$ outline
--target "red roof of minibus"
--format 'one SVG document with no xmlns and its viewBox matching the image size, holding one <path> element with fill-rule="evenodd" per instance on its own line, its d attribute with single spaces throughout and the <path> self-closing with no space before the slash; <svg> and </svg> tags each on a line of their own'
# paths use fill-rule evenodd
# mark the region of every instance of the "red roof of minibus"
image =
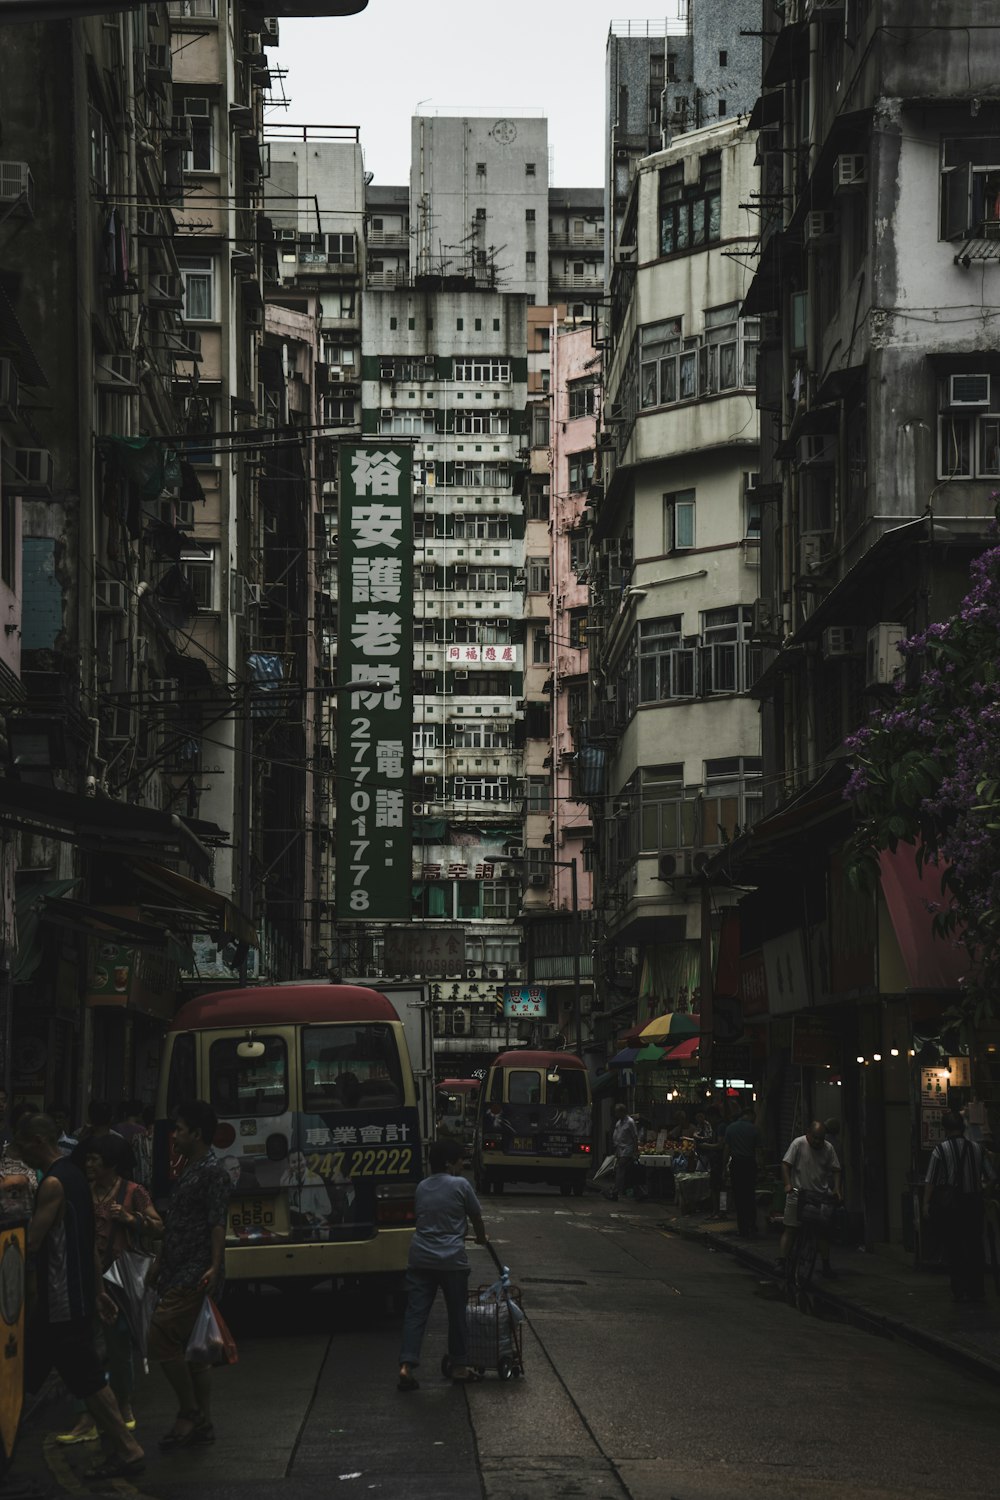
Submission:
<svg viewBox="0 0 1000 1500">
<path fill-rule="evenodd" d="M 551 1051 L 513 1050 L 500 1054 L 495 1058 L 490 1066 L 536 1068 L 549 1067 L 555 1064 L 561 1069 L 581 1069 L 586 1071 L 586 1065 L 573 1054 Z"/>
<path fill-rule="evenodd" d="M 203 995 L 184 1004 L 171 1021 L 171 1031 L 274 1024 L 364 1021 L 399 1021 L 399 1016 L 389 1000 L 377 991 L 353 985 L 288 985 L 224 991 Z"/>
<path fill-rule="evenodd" d="M 452 1092 L 478 1090 L 481 1086 L 482 1080 L 466 1078 L 444 1078 L 437 1085 L 438 1090 L 448 1090 Z"/>
</svg>

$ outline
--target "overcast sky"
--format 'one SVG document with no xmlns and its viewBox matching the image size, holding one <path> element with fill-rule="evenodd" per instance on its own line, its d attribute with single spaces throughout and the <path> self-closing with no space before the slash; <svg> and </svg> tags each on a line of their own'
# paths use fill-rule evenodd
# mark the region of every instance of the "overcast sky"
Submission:
<svg viewBox="0 0 1000 1500">
<path fill-rule="evenodd" d="M 603 182 L 604 67 L 606 39 L 611 21 L 675 21 L 679 0 L 619 0 L 618 5 L 599 0 L 400 0 L 371 0 L 359 16 L 280 22 L 279 47 L 269 53 L 272 62 L 289 71 L 283 85 L 291 107 L 268 112 L 268 123 L 360 125 L 366 167 L 380 184 L 406 184 L 409 179 L 410 118 L 418 108 L 458 114 L 488 109 L 502 115 L 539 112 L 548 116 L 554 182 L 561 186 L 601 186 Z"/>
</svg>

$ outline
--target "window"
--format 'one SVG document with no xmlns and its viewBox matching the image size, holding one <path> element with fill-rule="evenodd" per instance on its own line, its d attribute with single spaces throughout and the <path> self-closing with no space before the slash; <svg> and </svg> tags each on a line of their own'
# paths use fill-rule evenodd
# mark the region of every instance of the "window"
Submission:
<svg viewBox="0 0 1000 1500">
<path fill-rule="evenodd" d="M 322 400 L 322 409 L 323 425 L 329 427 L 337 427 L 357 424 L 357 409 L 355 399 L 341 396 L 325 396 Z"/>
<path fill-rule="evenodd" d="M 525 176 L 536 176 L 536 162 L 526 162 L 525 167 Z"/>
<path fill-rule="evenodd" d="M 526 781 L 527 809 L 528 813 L 548 813 L 551 808 L 551 797 L 549 780 L 545 777 L 529 776 Z"/>
<path fill-rule="evenodd" d="M 673 402 L 678 399 L 678 361 L 681 349 L 682 318 L 675 318 L 640 327 L 640 367 L 641 401 L 644 409 Z"/>
<path fill-rule="evenodd" d="M 537 448 L 548 448 L 550 441 L 550 414 L 548 402 L 536 402 L 531 405 L 531 446 Z"/>
<path fill-rule="evenodd" d="M 996 134 L 989 136 L 944 139 L 942 149 L 941 188 L 941 219 L 940 238 L 948 240 L 974 235 L 988 239 L 1000 238 L 1000 138 Z"/>
<path fill-rule="evenodd" d="M 106 191 L 112 186 L 112 177 L 114 165 L 114 139 L 113 134 L 103 115 L 92 104 L 89 108 L 89 128 L 90 174 L 93 181 L 100 188 Z"/>
<path fill-rule="evenodd" d="M 352 264 L 355 258 L 355 237 L 353 233 L 332 233 L 325 236 L 326 256 L 328 264 Z"/>
<path fill-rule="evenodd" d="M 507 777 L 479 777 L 457 776 L 452 779 L 450 795 L 454 801 L 461 802 L 477 801 L 492 802 L 509 802 L 515 798 L 514 783 Z"/>
<path fill-rule="evenodd" d="M 586 607 L 570 609 L 568 617 L 568 639 L 573 648 L 579 650 L 586 650 L 588 645 L 587 625 L 588 621 L 588 611 Z"/>
<path fill-rule="evenodd" d="M 571 420 L 592 415 L 595 409 L 596 381 L 590 379 L 580 379 L 568 382 L 568 415 Z"/>
<path fill-rule="evenodd" d="M 759 321 L 755 319 L 739 319 L 738 304 L 734 303 L 705 311 L 705 330 L 699 357 L 699 385 L 702 394 L 712 394 L 744 385 L 756 385 L 757 353 L 759 337 Z"/>
<path fill-rule="evenodd" d="M 255 1037 L 264 1047 L 263 1055 L 252 1058 L 241 1058 L 238 1053 L 241 1039 L 233 1038 L 218 1039 L 211 1044 L 209 1056 L 210 1102 L 221 1117 L 257 1116 L 274 1117 L 283 1114 L 288 1106 L 287 1051 L 284 1039 L 277 1035 Z"/>
<path fill-rule="evenodd" d="M 0 578 L 12 590 L 17 591 L 17 529 L 16 525 L 18 500 L 15 495 L 4 492 L 0 498 Z"/>
<path fill-rule="evenodd" d="M 753 825 L 759 818 L 762 806 L 761 785 L 762 762 L 760 757 L 742 756 L 705 761 L 705 786 L 701 801 L 701 827 L 698 841 L 707 847 L 731 841 L 738 833 Z"/>
<path fill-rule="evenodd" d="M 978 412 L 949 408 L 952 392 L 950 377 L 943 378 L 939 390 L 938 451 L 938 478 L 951 479 L 1000 476 L 1000 373 L 974 377 L 984 385 L 988 405 Z"/>
<path fill-rule="evenodd" d="M 548 594 L 550 587 L 550 569 L 548 557 L 535 556 L 527 558 L 527 588 L 529 593 Z"/>
<path fill-rule="evenodd" d="M 536 251 L 526 251 L 525 258 L 526 265 L 534 266 L 536 262 Z"/>
<path fill-rule="evenodd" d="M 748 606 L 732 606 L 703 612 L 701 617 L 703 651 L 702 674 L 702 691 L 708 695 L 726 694 L 747 691 L 756 676 L 758 650 L 749 645 L 752 611 Z"/>
<path fill-rule="evenodd" d="M 455 462 L 446 473 L 446 481 L 457 487 L 474 488 L 510 489 L 512 481 L 511 471 L 507 466 L 499 465 Z"/>
<path fill-rule="evenodd" d="M 509 517 L 457 516 L 453 522 L 454 529 L 452 535 L 458 539 L 506 540 L 511 537 Z"/>
<path fill-rule="evenodd" d="M 697 803 L 694 797 L 684 797 L 683 763 L 675 763 L 641 768 L 639 786 L 639 847 L 644 850 L 668 850 L 690 847 L 695 843 Z"/>
<path fill-rule="evenodd" d="M 211 466 L 215 464 L 214 434 L 219 430 L 219 403 L 216 398 L 200 395 L 190 402 L 186 426 L 190 439 L 183 444 L 183 453 L 186 461 L 196 466 Z"/>
<path fill-rule="evenodd" d="M 185 172 L 212 172 L 216 169 L 215 152 L 215 113 L 213 102 L 208 97 L 188 95 L 180 102 L 179 109 L 189 117 L 192 141 L 190 149 L 185 152 L 184 167 Z"/>
<path fill-rule="evenodd" d="M 672 552 L 689 549 L 695 547 L 695 491 L 692 489 L 664 495 L 664 541 L 665 551 Z"/>
<path fill-rule="evenodd" d="M 436 415 L 433 410 L 423 409 L 381 409 L 379 420 L 379 434 L 433 434 L 436 429 Z"/>
<path fill-rule="evenodd" d="M 567 691 L 567 715 L 570 725 L 578 724 L 587 717 L 589 702 L 589 688 L 585 679 L 570 682 Z"/>
<path fill-rule="evenodd" d="M 437 740 L 437 731 L 435 726 L 417 725 L 413 731 L 413 753 L 419 753 L 425 750 L 432 750 L 436 748 Z"/>
<path fill-rule="evenodd" d="M 527 497 L 527 519 L 531 520 L 548 522 L 550 518 L 550 494 L 548 484 L 532 483 L 529 479 L 529 485 Z"/>
<path fill-rule="evenodd" d="M 198 1097 L 196 1078 L 196 1043 L 194 1034 L 176 1034 L 170 1057 L 167 1085 L 166 1112 L 168 1117 L 172 1117 L 179 1103 Z"/>
<path fill-rule="evenodd" d="M 706 244 L 719 242 L 721 232 L 721 152 L 709 152 L 701 158 L 699 183 L 687 188 L 684 183 L 684 167 L 682 163 L 664 169 L 660 172 L 659 189 L 659 231 L 661 256 L 694 249 Z"/>
<path fill-rule="evenodd" d="M 535 329 L 536 337 L 536 350 L 540 352 L 550 352 L 550 329 L 547 327 L 539 327 Z"/>
<path fill-rule="evenodd" d="M 520 903 L 520 883 L 484 880 L 481 885 L 481 912 L 483 918 L 513 920 L 517 917 Z"/>
<path fill-rule="evenodd" d="M 168 12 L 171 16 L 209 19 L 217 17 L 217 6 L 218 0 L 169 0 Z"/>
<path fill-rule="evenodd" d="M 324 318 L 353 320 L 356 316 L 356 310 L 355 291 L 346 289 L 328 296 L 324 296 L 323 305 Z"/>
<path fill-rule="evenodd" d="M 398 1109 L 405 1102 L 397 1041 L 389 1024 L 370 1023 L 363 1025 L 306 1026 L 302 1032 L 303 1108 L 308 1113 L 324 1113 L 369 1108 Z"/>
<path fill-rule="evenodd" d="M 640 622 L 638 627 L 639 703 L 660 701 L 672 698 L 690 698 L 695 696 L 697 688 L 696 654 L 694 648 L 684 646 L 681 634 L 681 615 Z"/>
<path fill-rule="evenodd" d="M 724 69 L 728 64 L 728 54 L 727 50 L 719 50 L 719 67 Z"/>
<path fill-rule="evenodd" d="M 478 206 L 475 211 L 475 220 L 478 222 L 485 222 L 487 215 L 485 206 Z"/>
<path fill-rule="evenodd" d="M 349 368 L 354 368 L 356 361 L 356 349 L 349 345 L 324 341 L 323 348 L 323 362 L 330 366 Z"/>
<path fill-rule="evenodd" d="M 492 933 L 481 937 L 467 933 L 465 939 L 465 961 L 482 965 L 512 967 L 521 964 L 521 945 L 518 937 Z"/>
<path fill-rule="evenodd" d="M 569 455 L 569 488 L 571 492 L 579 492 L 585 490 L 593 483 L 594 471 L 594 455 L 593 450 L 585 450 Z"/>
<path fill-rule="evenodd" d="M 509 383 L 511 378 L 511 368 L 509 360 L 467 357 L 455 359 L 453 367 L 453 380 L 458 381 L 465 381 L 477 383 Z"/>
<path fill-rule="evenodd" d="M 211 545 L 202 545 L 198 549 L 182 550 L 180 557 L 180 568 L 185 580 L 192 590 L 199 610 L 211 612 L 219 609 L 216 575 L 216 548 Z"/>
<path fill-rule="evenodd" d="M 486 162 L 476 162 L 476 175 L 480 177 L 486 177 Z"/>
<path fill-rule="evenodd" d="M 717 113 L 719 118 L 725 117 L 727 113 L 727 104 L 725 98 L 720 97 L 718 101 Z"/>
<path fill-rule="evenodd" d="M 510 730 L 494 727 L 489 721 L 469 724 L 459 723 L 453 727 L 451 744 L 456 749 L 502 749 L 509 748 L 511 744 Z"/>
<path fill-rule="evenodd" d="M 525 221 L 529 223 L 534 223 L 536 218 L 536 211 L 532 208 L 525 209 Z"/>
<path fill-rule="evenodd" d="M 435 368 L 433 358 L 429 359 L 422 357 L 398 358 L 394 360 L 390 356 L 382 358 L 382 363 L 391 365 L 395 379 L 399 381 L 432 381 L 435 377 Z"/>
<path fill-rule="evenodd" d="M 454 429 L 455 433 L 505 435 L 510 432 L 510 413 L 505 410 L 487 412 L 456 412 L 454 419 Z"/>
<path fill-rule="evenodd" d="M 538 665 L 548 664 L 550 660 L 550 640 L 547 627 L 534 628 L 531 633 L 532 659 L 533 664 Z"/>
<path fill-rule="evenodd" d="M 213 321 L 215 317 L 215 278 L 213 257 L 207 256 L 180 259 L 179 263 L 184 289 L 184 307 L 183 316 L 186 321 Z"/>
<path fill-rule="evenodd" d="M 589 565 L 589 538 L 586 530 L 576 530 L 570 533 L 569 541 L 570 545 L 570 567 L 572 572 L 578 576 L 584 573 Z"/>
<path fill-rule="evenodd" d="M 759 539 L 761 534 L 762 512 L 759 496 L 759 473 L 755 471 L 744 471 L 743 480 L 744 536 L 749 539 Z"/>
<path fill-rule="evenodd" d="M 509 591 L 511 587 L 510 570 L 503 568 L 467 568 L 460 563 L 455 565 L 453 575 L 454 587 L 459 590 L 492 593 Z"/>
</svg>

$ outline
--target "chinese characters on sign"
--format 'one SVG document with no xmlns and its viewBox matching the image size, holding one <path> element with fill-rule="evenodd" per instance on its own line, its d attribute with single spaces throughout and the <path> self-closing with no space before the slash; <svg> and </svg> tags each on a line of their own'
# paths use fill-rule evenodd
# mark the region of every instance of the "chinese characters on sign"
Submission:
<svg viewBox="0 0 1000 1500">
<path fill-rule="evenodd" d="M 523 1018 L 530 1017 L 545 1018 L 547 1013 L 546 990 L 544 985 L 518 988 L 506 987 L 504 993 L 504 1017 L 509 1018 Z"/>
<path fill-rule="evenodd" d="M 341 451 L 339 555 L 339 629 L 338 676 L 343 683 L 377 684 L 338 697 L 336 910 L 339 920 L 363 920 L 408 917 L 411 897 L 412 625 L 412 461 L 409 447 L 342 446 Z"/>
<path fill-rule="evenodd" d="M 446 662 L 457 664 L 483 664 L 514 669 L 518 667 L 518 647 L 511 645 L 495 645 L 462 644 L 448 646 L 445 655 Z"/>
<path fill-rule="evenodd" d="M 384 936 L 385 947 L 384 958 L 385 971 L 389 974 L 422 977 L 435 977 L 461 973 L 465 958 L 465 945 L 463 928 L 436 925 L 432 928 L 410 927 L 391 927 L 386 929 Z"/>
</svg>

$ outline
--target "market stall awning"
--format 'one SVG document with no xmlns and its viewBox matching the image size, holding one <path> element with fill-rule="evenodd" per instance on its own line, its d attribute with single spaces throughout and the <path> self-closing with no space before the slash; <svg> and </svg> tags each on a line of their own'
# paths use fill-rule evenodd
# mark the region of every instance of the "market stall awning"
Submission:
<svg viewBox="0 0 1000 1500">
<path fill-rule="evenodd" d="M 693 1061 L 698 1053 L 700 1042 L 700 1037 L 693 1036 L 670 1048 L 665 1054 L 663 1059 L 664 1063 L 677 1063 Z"/>
<path fill-rule="evenodd" d="M 696 1014 L 681 1012 L 671 1012 L 653 1019 L 642 1029 L 640 1036 L 645 1041 L 669 1038 L 678 1040 L 700 1033 L 700 1017 Z"/>
<path fill-rule="evenodd" d="M 637 1051 L 635 1061 L 638 1063 L 659 1063 L 663 1058 L 665 1054 L 664 1049 L 650 1043 Z"/>
<path fill-rule="evenodd" d="M 632 1066 L 636 1061 L 639 1054 L 639 1049 L 634 1047 L 627 1047 L 622 1049 L 613 1057 L 609 1060 L 608 1067 L 625 1067 Z"/>
<path fill-rule="evenodd" d="M 171 928 L 188 933 L 208 932 L 255 948 L 259 946 L 258 937 L 252 922 L 225 894 L 204 886 L 152 861 L 136 859 L 129 862 L 141 886 L 139 904 L 142 910 Z M 168 899 L 158 901 L 156 893 Z"/>
</svg>

